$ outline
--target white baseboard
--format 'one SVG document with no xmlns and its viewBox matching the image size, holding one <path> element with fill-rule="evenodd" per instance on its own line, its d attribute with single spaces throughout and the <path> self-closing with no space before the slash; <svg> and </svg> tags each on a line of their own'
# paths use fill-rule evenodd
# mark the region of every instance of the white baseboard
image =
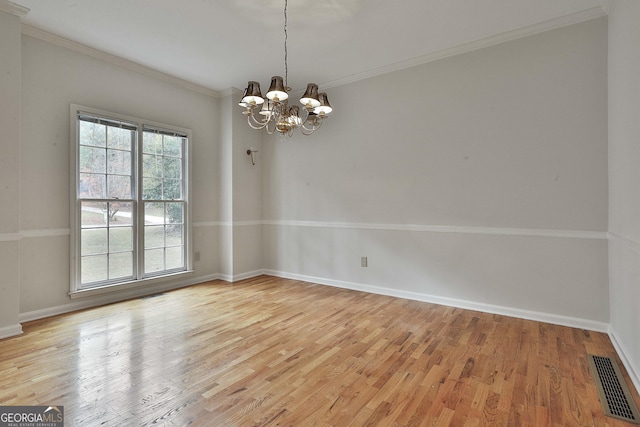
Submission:
<svg viewBox="0 0 640 427">
<path fill-rule="evenodd" d="M 234 282 L 233 277 L 232 275 L 224 274 L 219 274 L 218 277 L 221 280 L 228 282 Z"/>
<path fill-rule="evenodd" d="M 255 270 L 253 271 L 235 275 L 233 277 L 233 282 L 252 278 L 257 277 L 264 274 L 264 270 Z"/>
<path fill-rule="evenodd" d="M 636 389 L 640 394 L 640 371 L 639 367 L 635 365 L 631 358 L 628 357 L 628 352 L 625 347 L 622 343 L 617 337 L 615 330 L 610 325 L 609 329 L 608 334 L 615 349 L 620 358 Z"/>
<path fill-rule="evenodd" d="M 369 285 L 290 273 L 272 270 L 265 270 L 264 274 L 285 278 L 299 280 L 331 286 L 389 296 L 414 300 L 496 314 L 554 324 L 607 333 L 610 327 L 607 323 L 549 313 L 540 312 L 482 303 L 472 301 L 443 297 L 427 294 Z"/>
<path fill-rule="evenodd" d="M 238 281 L 253 278 L 265 274 L 265 271 L 260 269 L 261 270 L 256 270 L 239 274 L 234 275 L 222 274 L 219 275 L 219 279 L 232 283 Z"/>
<path fill-rule="evenodd" d="M 8 326 L 2 327 L 0 329 L 0 339 L 6 338 L 22 334 L 23 332 L 22 327 L 19 323 L 15 325 Z"/>
<path fill-rule="evenodd" d="M 84 299 L 74 300 L 70 303 L 38 310 L 21 313 L 19 315 L 19 322 L 27 322 L 70 312 L 103 305 L 160 293 L 193 285 L 219 279 L 219 274 L 212 274 L 175 282 L 169 282 L 137 289 L 132 288 L 122 291 L 116 291 L 112 293 L 99 295 Z"/>
</svg>

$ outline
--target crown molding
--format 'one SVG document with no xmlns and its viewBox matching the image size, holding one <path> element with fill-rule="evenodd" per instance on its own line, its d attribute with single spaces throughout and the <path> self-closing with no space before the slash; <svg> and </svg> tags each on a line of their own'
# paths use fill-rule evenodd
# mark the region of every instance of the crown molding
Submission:
<svg viewBox="0 0 640 427">
<path fill-rule="evenodd" d="M 385 74 L 417 66 L 510 41 L 608 15 L 614 0 L 601 0 L 601 5 L 581 11 L 484 38 L 461 44 L 406 60 L 342 78 L 321 83 L 322 87 L 329 88 L 348 84 Z M 150 77 L 219 99 L 232 95 L 233 88 L 228 88 L 222 91 L 217 91 L 179 78 L 140 64 L 68 39 L 28 25 L 22 24 L 22 33 L 51 43 L 145 75 Z M 28 13 L 29 9 L 6 0 L 0 0 L 0 11 L 4 11 L 21 17 Z"/>
<path fill-rule="evenodd" d="M 106 62 L 144 75 L 159 80 L 172 84 L 206 95 L 216 98 L 221 98 L 221 94 L 217 91 L 170 75 L 132 61 L 105 52 L 34 27 L 22 24 L 22 34 L 36 38 L 77 52 Z"/>
<path fill-rule="evenodd" d="M 492 46 L 537 34 L 605 16 L 612 0 L 601 0 L 603 5 L 594 7 L 578 12 L 558 17 L 541 22 L 461 44 L 413 58 L 353 75 L 319 84 L 324 88 L 329 88 L 352 83 L 369 78 L 417 66 Z"/>
<path fill-rule="evenodd" d="M 24 17 L 30 10 L 30 9 L 12 2 L 7 0 L 0 0 L 0 11 L 8 13 L 16 16 L 20 18 Z"/>
<path fill-rule="evenodd" d="M 225 97 L 230 96 L 234 94 L 234 92 L 240 91 L 242 90 L 234 87 L 231 87 L 224 90 L 220 92 L 219 91 L 220 97 Z"/>
</svg>

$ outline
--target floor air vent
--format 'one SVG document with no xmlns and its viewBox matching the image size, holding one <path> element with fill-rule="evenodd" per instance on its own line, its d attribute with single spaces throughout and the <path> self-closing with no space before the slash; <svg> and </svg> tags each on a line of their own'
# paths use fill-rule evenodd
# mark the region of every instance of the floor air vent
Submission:
<svg viewBox="0 0 640 427">
<path fill-rule="evenodd" d="M 619 368 L 615 362 L 607 357 L 588 355 L 589 362 L 605 415 L 640 425 L 640 415 Z"/>
</svg>

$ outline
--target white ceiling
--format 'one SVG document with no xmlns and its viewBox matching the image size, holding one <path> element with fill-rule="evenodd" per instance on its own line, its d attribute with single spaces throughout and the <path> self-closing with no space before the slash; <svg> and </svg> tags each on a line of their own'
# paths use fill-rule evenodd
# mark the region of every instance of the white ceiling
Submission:
<svg viewBox="0 0 640 427">
<path fill-rule="evenodd" d="M 474 42 L 495 39 L 501 35 L 518 34 L 564 25 L 604 14 L 609 0 L 290 0 L 288 7 L 288 54 L 289 84 L 294 90 L 303 88 L 310 80 L 326 87 L 419 62 L 423 58 Z M 30 10 L 23 19 L 24 24 L 120 57 L 215 91 L 221 91 L 231 87 L 244 88 L 248 80 L 258 80 L 265 89 L 272 75 L 284 75 L 284 0 L 12 0 Z"/>
</svg>

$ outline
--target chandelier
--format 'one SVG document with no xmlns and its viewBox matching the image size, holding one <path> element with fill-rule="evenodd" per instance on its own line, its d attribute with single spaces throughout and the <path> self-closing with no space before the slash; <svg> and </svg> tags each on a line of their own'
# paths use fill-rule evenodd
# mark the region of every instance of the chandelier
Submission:
<svg viewBox="0 0 640 427">
<path fill-rule="evenodd" d="M 332 110 L 325 92 L 318 93 L 318 85 L 314 83 L 309 83 L 304 94 L 300 99 L 302 109 L 296 105 L 290 106 L 288 102 L 290 87 L 287 86 L 288 74 L 287 53 L 287 6 L 288 0 L 285 0 L 284 11 L 284 54 L 285 76 L 284 80 L 280 75 L 272 77 L 270 86 L 265 99 L 262 95 L 259 82 L 255 81 L 249 81 L 239 105 L 244 108 L 243 114 L 247 116 L 249 126 L 255 129 L 265 129 L 269 135 L 277 131 L 283 136 L 292 136 L 295 129 L 299 129 L 302 134 L 310 135 L 321 126 L 323 121 Z"/>
</svg>

